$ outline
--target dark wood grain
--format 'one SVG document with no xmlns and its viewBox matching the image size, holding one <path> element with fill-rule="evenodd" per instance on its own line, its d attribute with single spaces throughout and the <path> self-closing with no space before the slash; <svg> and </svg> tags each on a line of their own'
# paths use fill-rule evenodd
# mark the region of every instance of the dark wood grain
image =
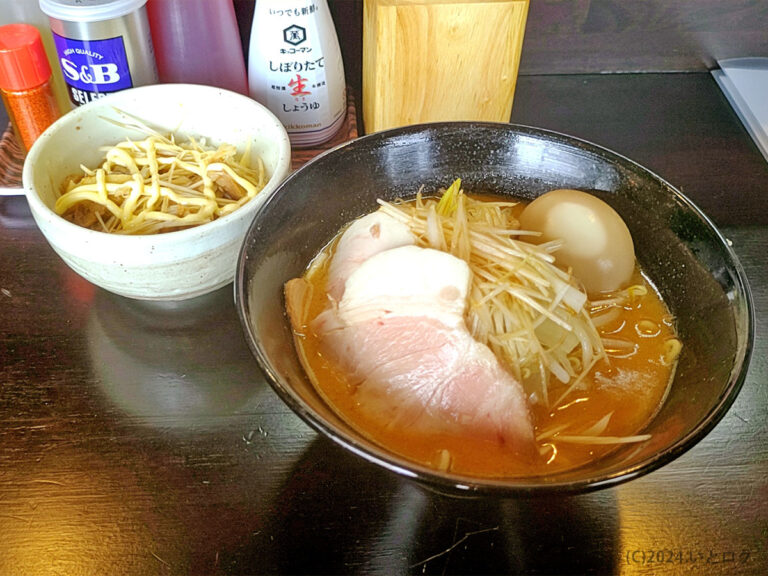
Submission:
<svg viewBox="0 0 768 576">
<path fill-rule="evenodd" d="M 750 56 L 768 56 L 768 3 L 757 0 L 601 0 L 531 0 L 519 75 L 582 74 L 636 72 L 703 72 L 717 67 L 717 61 L 727 58 Z M 348 82 L 360 93 L 362 62 L 362 0 L 329 0 L 342 48 Z M 238 15 L 245 47 L 250 34 L 250 23 L 253 11 L 253 0 L 234 0 Z"/>
<path fill-rule="evenodd" d="M 47 245 L 32 220 L 23 198 L 0 198 L 0 574 L 368 574 L 684 574 L 761 575 L 768 564 L 768 294 L 765 164 L 707 74 L 527 77 L 520 84 L 512 119 L 575 134 L 609 147 L 652 168 L 691 195 L 719 225 L 743 263 L 753 291 L 757 325 L 752 362 L 742 392 L 719 425 L 688 453 L 653 473 L 617 487 L 579 496 L 528 500 L 455 499 L 427 491 L 360 460 L 313 432 L 278 399 L 261 375 L 244 342 L 234 308 L 231 286 L 186 304 L 152 305 L 110 295 L 77 277 Z"/>
<path fill-rule="evenodd" d="M 768 56 L 768 37 L 765 33 L 768 22 L 768 3 L 751 0 L 735 0 L 728 2 L 713 0 L 648 0 L 641 2 L 626 0 L 531 0 L 521 65 L 521 75 L 657 71 L 703 71 L 714 68 L 719 59 L 743 56 Z"/>
<path fill-rule="evenodd" d="M 3 318 L 0 345 L 3 360 L 0 399 L 0 496 L 3 536 L 0 546 L 0 572 L 46 574 L 269 574 L 286 573 L 435 574 L 568 573 L 629 574 L 660 573 L 659 566 L 641 564 L 660 551 L 672 551 L 670 573 L 691 573 L 692 562 L 709 574 L 757 574 L 768 558 L 765 546 L 768 492 L 766 440 L 768 334 L 759 329 L 751 372 L 740 398 L 719 426 L 691 452 L 657 472 L 617 488 L 581 496 L 530 501 L 458 500 L 427 492 L 356 459 L 315 434 L 285 408 L 264 383 L 239 337 L 228 288 L 183 309 L 148 307 L 88 287 L 58 261 L 33 228 L 10 229 L 0 228 Z M 754 284 L 759 318 L 768 314 L 768 279 L 763 254 L 768 235 L 764 227 L 726 229 Z"/>
<path fill-rule="evenodd" d="M 511 118 L 513 122 L 545 128 L 579 137 L 611 149 L 647 167 L 680 189 L 721 226 L 749 223 L 768 225 L 768 197 L 765 193 L 768 176 L 768 164 L 747 133 L 710 74 L 706 73 L 680 74 L 590 75 L 524 77 L 519 79 Z"/>
<path fill-rule="evenodd" d="M 768 166 L 709 73 L 716 59 L 738 56 L 768 56 L 768 2 L 737 0 L 728 3 L 712 0 L 650 0 L 643 2 L 620 0 L 533 0 L 530 7 L 512 121 L 575 135 L 631 157 L 681 189 L 721 226 L 749 222 L 768 224 L 768 199 L 764 193 Z M 347 79 L 353 90 L 360 95 L 362 47 L 362 0 L 330 0 L 330 4 L 343 49 Z M 242 31 L 252 15 L 252 2 L 240 1 L 239 10 Z M 594 73 L 640 71 L 645 74 L 598 74 Z M 668 74 L 676 69 L 688 74 Z"/>
</svg>

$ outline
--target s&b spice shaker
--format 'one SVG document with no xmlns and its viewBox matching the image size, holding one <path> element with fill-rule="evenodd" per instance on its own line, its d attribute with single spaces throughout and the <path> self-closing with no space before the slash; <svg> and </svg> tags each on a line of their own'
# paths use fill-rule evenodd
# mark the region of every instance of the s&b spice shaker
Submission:
<svg viewBox="0 0 768 576">
<path fill-rule="evenodd" d="M 13 127 L 23 147 L 28 150 L 41 133 L 61 115 L 53 92 L 51 68 L 47 58 L 40 34 L 35 27 L 27 24 L 10 24 L 0 27 L 0 93 L 9 115 Z"/>
<path fill-rule="evenodd" d="M 158 76 L 146 8 L 146 0 L 40 0 L 40 8 L 48 15 L 64 79 L 69 89 L 69 98 L 75 106 L 81 105 L 112 92 L 136 86 L 158 83 Z"/>
</svg>

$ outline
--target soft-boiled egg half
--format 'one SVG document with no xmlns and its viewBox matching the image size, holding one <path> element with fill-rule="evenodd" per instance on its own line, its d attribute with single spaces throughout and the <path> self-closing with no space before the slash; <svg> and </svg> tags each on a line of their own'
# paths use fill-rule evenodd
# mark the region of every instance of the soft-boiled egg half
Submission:
<svg viewBox="0 0 768 576">
<path fill-rule="evenodd" d="M 617 212 L 602 200 L 586 192 L 567 189 L 558 189 L 546 193 L 535 199 L 524 209 L 519 219 L 522 229 L 541 232 L 537 242 L 544 242 L 559 239 L 563 240 L 563 246 L 554 254 L 557 262 L 564 267 L 570 268 L 573 276 L 581 282 L 589 295 L 620 289 L 629 282 L 635 268 L 635 257 L 633 241 L 627 226 Z"/>
</svg>

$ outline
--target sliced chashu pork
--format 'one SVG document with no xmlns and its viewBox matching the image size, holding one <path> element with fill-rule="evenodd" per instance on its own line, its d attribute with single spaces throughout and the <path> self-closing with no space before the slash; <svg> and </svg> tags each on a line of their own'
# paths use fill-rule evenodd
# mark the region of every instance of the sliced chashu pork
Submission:
<svg viewBox="0 0 768 576">
<path fill-rule="evenodd" d="M 366 260 L 372 256 L 382 251 L 401 246 L 415 244 L 415 237 L 406 225 L 381 212 L 377 211 L 364 216 L 352 222 L 342 235 L 336 246 L 333 258 L 329 267 L 327 292 L 332 298 L 338 301 L 344 292 L 345 283 L 350 274 Z"/>
<path fill-rule="evenodd" d="M 464 320 L 471 271 L 465 262 L 444 252 L 406 245 L 393 248 L 364 250 L 370 256 L 350 266 L 336 263 L 347 274 L 338 304 L 317 317 L 310 326 L 322 339 L 325 354 L 333 358 L 349 374 L 350 382 L 355 385 L 359 406 L 377 419 L 416 431 L 446 433 L 473 434 L 506 444 L 514 452 L 527 455 L 533 448 L 533 429 L 522 387 L 500 364 L 488 347 L 472 338 Z M 377 223 L 385 229 L 389 216 Z"/>
</svg>

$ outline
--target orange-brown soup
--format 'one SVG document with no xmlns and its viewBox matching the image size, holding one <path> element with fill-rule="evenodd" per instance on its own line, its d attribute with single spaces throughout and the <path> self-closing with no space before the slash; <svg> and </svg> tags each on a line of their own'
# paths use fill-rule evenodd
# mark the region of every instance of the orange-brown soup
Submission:
<svg viewBox="0 0 768 576">
<path fill-rule="evenodd" d="M 346 422 L 374 442 L 405 458 L 436 469 L 447 469 L 454 473 L 485 477 L 537 476 L 585 465 L 615 449 L 623 441 L 641 442 L 643 437 L 636 437 L 661 406 L 673 376 L 679 344 L 676 336 L 673 319 L 655 287 L 637 267 L 631 284 L 644 287 L 610 315 L 610 320 L 598 328 L 608 355 L 594 366 L 578 387 L 556 403 L 569 386 L 556 381 L 550 382 L 550 406 L 531 403 L 530 408 L 537 438 L 538 456 L 532 462 L 513 457 L 503 443 L 456 433 L 415 434 L 409 430 L 391 426 L 389 421 L 360 409 L 354 386 L 350 385 L 345 374 L 321 354 L 321 341 L 305 326 L 294 326 L 295 342 L 304 367 L 321 395 Z M 322 264 L 313 266 L 304 278 L 312 286 L 312 295 L 305 311 L 308 321 L 328 307 L 326 285 L 328 263 L 333 254 L 333 241 L 321 256 Z M 606 427 L 598 426 L 609 416 Z"/>
</svg>

